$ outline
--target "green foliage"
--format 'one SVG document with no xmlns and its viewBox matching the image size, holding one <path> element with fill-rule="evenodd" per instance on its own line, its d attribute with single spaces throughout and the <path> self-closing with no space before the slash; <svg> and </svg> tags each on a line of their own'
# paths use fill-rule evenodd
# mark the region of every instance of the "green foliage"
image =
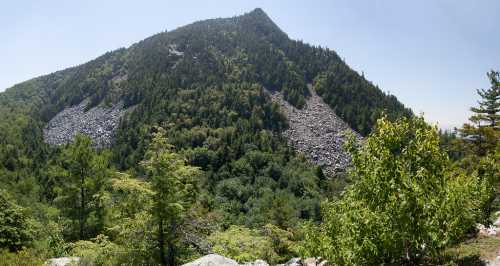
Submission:
<svg viewBox="0 0 500 266">
<path fill-rule="evenodd" d="M 140 163 L 145 169 L 146 174 L 151 183 L 153 191 L 153 208 L 150 210 L 157 228 L 158 240 L 158 246 L 160 250 L 160 260 L 163 265 L 177 265 L 177 255 L 179 247 L 180 232 L 179 228 L 183 218 L 190 207 L 196 199 L 196 193 L 195 178 L 198 174 L 199 169 L 195 167 L 187 165 L 185 159 L 172 151 L 173 147 L 166 142 L 165 131 L 161 128 L 157 128 L 157 132 L 153 134 L 153 139 L 144 160 Z"/>
<path fill-rule="evenodd" d="M 307 219 L 318 220 L 326 182 L 322 173 L 294 153 L 281 134 L 287 127 L 286 119 L 277 105 L 272 103 L 266 89 L 282 91 L 287 101 L 302 108 L 308 95 L 307 84 L 336 65 L 345 65 L 335 52 L 289 39 L 262 10 L 258 9 L 243 16 L 194 23 L 171 32 L 163 32 L 124 49 L 113 51 L 82 65 L 33 79 L 10 88 L 0 95 L 0 183 L 32 217 L 36 226 L 36 245 L 55 256 L 68 254 L 66 241 L 88 240 L 104 234 L 134 264 L 158 262 L 156 236 L 163 235 L 177 250 L 178 262 L 192 255 L 191 248 L 202 250 L 169 226 L 191 228 L 197 237 L 203 238 L 207 232 L 187 223 L 185 215 L 194 203 L 200 210 L 200 217 L 217 217 L 216 227 L 228 228 L 233 223 L 257 229 L 271 222 L 280 230 L 293 229 L 298 222 Z M 99 105 L 110 105 L 123 101 L 130 110 L 120 123 L 112 151 L 95 151 L 87 138 L 78 137 L 75 143 L 61 147 L 50 147 L 43 143 L 42 131 L 47 121 L 64 108 L 79 103 L 85 99 L 90 99 L 89 108 Z M 165 154 L 151 161 L 152 132 L 155 126 L 162 126 L 169 138 L 165 143 Z M 355 83 L 363 83 L 364 79 L 346 66 L 338 74 L 348 73 Z M 195 182 L 186 169 L 192 169 L 189 165 L 202 169 Z M 114 167 L 128 174 L 114 174 Z M 360 105 L 345 97 L 345 103 Z M 365 122 L 363 128 L 371 128 L 370 122 Z M 199 197 L 189 193 L 195 188 Z M 160 219 L 166 223 L 159 229 Z M 324 86 L 323 91 L 335 90 Z M 380 108 L 394 108 L 380 104 Z"/>
<path fill-rule="evenodd" d="M 29 245 L 32 240 L 33 234 L 31 226 L 25 213 L 25 210 L 14 202 L 12 198 L 4 190 L 0 190 L 0 249 L 7 249 L 11 251 L 17 251 Z"/>
<path fill-rule="evenodd" d="M 354 129 L 362 135 L 366 135 L 371 132 L 372 128 L 377 120 L 383 113 L 392 120 L 402 117 L 410 117 L 413 113 L 399 102 L 395 96 L 383 93 L 380 89 L 360 76 L 343 63 L 338 63 L 333 65 L 325 72 L 318 75 L 314 81 L 314 88 L 340 117 Z"/>
<path fill-rule="evenodd" d="M 475 173 L 481 178 L 490 183 L 491 187 L 488 199 L 483 206 L 483 215 L 481 222 L 487 224 L 492 213 L 500 210 L 500 141 L 499 119 L 500 95 L 500 88 L 499 73 L 495 71 L 490 71 L 487 75 L 491 84 L 490 88 L 477 91 L 480 97 L 479 106 L 470 108 L 473 114 L 469 119 L 472 124 L 464 124 L 462 128 L 458 130 L 460 134 L 458 138 L 450 145 L 453 151 L 460 151 L 460 157 L 456 158 L 456 165 L 469 173 Z"/>
<path fill-rule="evenodd" d="M 109 241 L 107 237 L 103 235 L 99 235 L 89 241 L 85 240 L 81 240 L 71 244 L 69 248 L 70 248 L 70 253 L 74 255 L 82 258 L 82 262 L 80 264 L 99 265 L 119 265 L 129 261 L 123 261 L 123 252 L 121 247 Z"/>
<path fill-rule="evenodd" d="M 295 252 L 295 245 L 293 233 L 289 231 L 283 230 L 271 224 L 267 224 L 259 230 L 240 226 L 233 225 L 223 232 L 217 231 L 211 234 L 208 238 L 214 252 L 234 259 L 241 263 L 254 261 L 260 259 L 266 260 L 269 264 L 287 262 L 292 257 L 297 255 Z"/>
<path fill-rule="evenodd" d="M 472 153 L 477 156 L 484 156 L 499 149 L 500 129 L 500 73 L 492 71 L 487 74 L 492 86 L 488 89 L 476 90 L 481 98 L 478 107 L 472 107 L 471 110 L 473 114 L 469 119 L 472 124 L 466 124 L 459 130 L 464 139 L 460 144 L 464 145 L 468 154 Z"/>
<path fill-rule="evenodd" d="M 112 193 L 113 197 L 111 208 L 112 212 L 110 220 L 110 227 L 107 228 L 106 232 L 112 239 L 114 244 L 120 247 L 119 261 L 125 261 L 130 264 L 135 265 L 146 265 L 155 263 L 155 251 L 157 247 L 154 228 L 152 212 L 153 202 L 152 202 L 154 193 L 149 183 L 139 179 L 130 177 L 128 174 L 118 173 L 116 177 L 112 179 Z"/>
<path fill-rule="evenodd" d="M 56 202 L 60 207 L 64 216 L 68 219 L 69 232 L 66 234 L 72 239 L 87 239 L 96 235 L 103 230 L 107 215 L 105 206 L 108 197 L 106 189 L 109 185 L 110 175 L 109 155 L 105 152 L 98 154 L 93 150 L 90 138 L 79 135 L 75 139 L 75 141 L 62 151 L 62 166 L 60 170 L 64 179 L 58 190 Z"/>
<path fill-rule="evenodd" d="M 351 141 L 350 148 L 354 167 L 350 173 L 355 181 L 347 190 L 340 201 L 324 203 L 323 222 L 318 228 L 310 225 L 306 235 L 305 252 L 309 254 L 319 254 L 338 264 L 358 265 L 411 262 L 417 263 L 428 257 L 436 257 L 445 247 L 458 241 L 471 229 L 479 216 L 487 189 L 488 183 L 474 175 L 470 176 L 450 171 L 448 158 L 440 149 L 437 131 L 426 124 L 422 118 L 403 119 L 393 124 L 385 118 L 378 121 L 376 129 L 366 140 L 361 148 Z"/>
<path fill-rule="evenodd" d="M 486 125 L 493 128 L 500 126 L 500 114 L 497 113 L 500 111 L 500 72 L 490 71 L 487 75 L 492 86 L 488 89 L 477 90 L 477 92 L 481 97 L 482 101 L 479 101 L 479 107 L 472 107 L 471 110 L 474 114 L 470 119 L 472 122 L 481 126 L 481 122 L 486 122 Z"/>
<path fill-rule="evenodd" d="M 320 181 L 317 171 L 302 159 L 296 157 L 283 138 L 276 134 L 286 128 L 286 120 L 259 85 L 243 84 L 227 84 L 222 87 L 209 87 L 211 93 L 207 94 L 205 88 L 194 88 L 190 90 L 163 90 L 144 107 L 138 107 L 137 112 L 132 114 L 119 132 L 115 154 L 130 154 L 120 159 L 125 168 L 135 166 L 127 164 L 143 156 L 143 152 L 149 141 L 149 130 L 144 130 L 144 119 L 147 114 L 158 113 L 152 117 L 151 123 L 162 125 L 166 128 L 170 143 L 186 156 L 190 164 L 201 168 L 203 172 L 199 179 L 199 186 L 204 198 L 204 207 L 222 211 L 225 217 L 223 223 L 226 227 L 232 224 L 244 224 L 248 226 L 261 226 L 268 223 L 267 219 L 281 219 L 280 226 L 284 228 L 294 224 L 299 219 L 318 219 L 321 194 Z M 277 209 L 271 208 L 270 204 L 279 204 L 280 200 L 287 205 Z M 134 146 L 138 148 L 133 154 L 125 151 Z"/>
<path fill-rule="evenodd" d="M 250 262 L 259 259 L 263 259 L 271 263 L 277 259 L 277 255 L 274 251 L 271 242 L 264 236 L 256 230 L 249 229 L 245 227 L 232 226 L 223 232 L 214 232 L 208 239 L 212 245 L 213 252 L 235 259 L 239 262 Z"/>
<path fill-rule="evenodd" d="M 26 266 L 39 265 L 43 265 L 47 257 L 43 254 L 40 253 L 33 249 L 23 249 L 17 252 L 10 252 L 6 250 L 0 250 L 0 266 Z"/>
</svg>

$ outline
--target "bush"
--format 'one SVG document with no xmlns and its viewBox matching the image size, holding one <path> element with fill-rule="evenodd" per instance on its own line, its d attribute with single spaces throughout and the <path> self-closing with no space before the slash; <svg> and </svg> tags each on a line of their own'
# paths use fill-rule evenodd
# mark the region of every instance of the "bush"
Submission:
<svg viewBox="0 0 500 266">
<path fill-rule="evenodd" d="M 269 262 L 276 261 L 277 255 L 274 251 L 269 239 L 262 235 L 256 230 L 249 229 L 245 227 L 236 226 L 232 226 L 224 232 L 216 232 L 210 235 L 208 239 L 212 245 L 212 249 L 214 252 L 236 260 L 239 262 L 247 262 L 254 261 L 258 259 L 263 259 Z"/>
<path fill-rule="evenodd" d="M 15 204 L 6 191 L 0 189 L 0 248 L 5 248 L 11 251 L 17 251 L 26 246 L 29 245 L 32 239 L 32 231 L 30 225 L 22 207 Z"/>
<path fill-rule="evenodd" d="M 305 235 L 304 251 L 307 255 L 322 256 L 339 265 L 375 265 L 391 263 L 420 263 L 423 259 L 437 256 L 447 246 L 460 240 L 473 225 L 480 215 L 480 210 L 487 193 L 487 182 L 476 175 L 468 176 L 463 173 L 452 170 L 446 154 L 439 149 L 439 138 L 436 129 L 428 126 L 422 118 L 403 119 L 393 123 L 384 118 L 378 121 L 375 130 L 361 147 L 352 140 L 348 146 L 352 156 L 353 168 L 350 173 L 355 183 L 346 190 L 341 200 L 323 204 L 323 222 L 319 227 L 309 225 Z"/>
<path fill-rule="evenodd" d="M 6 250 L 0 250 L 0 266 L 14 266 L 27 265 L 25 266 L 32 265 L 43 265 L 46 258 L 43 254 L 38 254 L 35 250 L 31 249 L 24 249 L 17 252 L 10 252 Z"/>
</svg>

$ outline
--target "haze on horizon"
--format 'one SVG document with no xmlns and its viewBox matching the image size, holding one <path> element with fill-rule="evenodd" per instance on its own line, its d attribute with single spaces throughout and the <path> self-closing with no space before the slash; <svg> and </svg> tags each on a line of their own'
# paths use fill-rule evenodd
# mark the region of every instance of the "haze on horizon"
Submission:
<svg viewBox="0 0 500 266">
<path fill-rule="evenodd" d="M 0 44 L 0 56 L 4 60 L 0 67 L 0 92 L 13 85 L 32 78 L 86 62 L 109 51 L 128 46 L 161 31 L 170 30 L 199 20 L 240 15 L 260 6 L 291 38 L 333 49 L 353 68 L 384 90 L 396 95 L 398 99 L 417 113 L 424 112 L 428 122 L 438 122 L 440 127 L 448 129 L 465 123 L 470 114 L 468 110 L 478 99 L 475 89 L 490 87 L 485 73 L 491 69 L 500 70 L 499 33 L 500 17 L 496 14 L 500 9 L 500 2 L 492 0 L 470 1 L 431 1 L 405 2 L 393 0 L 373 1 L 219 1 L 215 4 L 204 1 L 188 1 L 176 2 L 155 0 L 141 3 L 134 1 L 104 1 L 67 2 L 62 0 L 46 2 L 22 0 L 3 4 L 0 14 L 0 34 L 3 40 Z"/>
</svg>

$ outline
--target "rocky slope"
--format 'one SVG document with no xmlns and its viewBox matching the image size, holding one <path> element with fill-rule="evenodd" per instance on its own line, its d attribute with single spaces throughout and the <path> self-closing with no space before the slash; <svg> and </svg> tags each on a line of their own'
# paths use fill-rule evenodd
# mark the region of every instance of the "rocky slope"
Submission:
<svg viewBox="0 0 500 266">
<path fill-rule="evenodd" d="M 107 147 L 111 144 L 113 135 L 119 123 L 120 118 L 124 113 L 123 104 L 119 103 L 111 107 L 107 107 L 97 106 L 86 111 L 89 101 L 85 100 L 78 105 L 66 108 L 49 121 L 48 125 L 44 130 L 44 141 L 49 144 L 54 145 L 60 145 L 65 144 L 73 140 L 76 135 L 80 133 L 89 136 L 93 141 L 96 147 Z"/>
<path fill-rule="evenodd" d="M 343 121 L 334 112 L 316 93 L 312 87 L 312 85 L 308 85 L 311 96 L 307 98 L 305 107 L 300 110 L 284 100 L 282 93 L 278 92 L 272 92 L 271 95 L 273 101 L 279 104 L 282 110 L 287 117 L 289 124 L 289 129 L 283 133 L 288 138 L 290 145 L 302 153 L 313 163 L 322 167 L 324 172 L 329 175 L 345 170 L 350 160 L 348 153 L 343 148 L 347 133 L 351 132 L 359 138 L 361 137 L 355 132 Z"/>
</svg>

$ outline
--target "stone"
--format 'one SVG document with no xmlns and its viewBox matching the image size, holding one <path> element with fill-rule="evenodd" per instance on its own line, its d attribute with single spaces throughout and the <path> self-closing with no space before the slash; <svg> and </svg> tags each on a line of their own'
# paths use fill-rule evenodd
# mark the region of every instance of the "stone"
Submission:
<svg viewBox="0 0 500 266">
<path fill-rule="evenodd" d="M 217 254 L 209 254 L 194 261 L 183 265 L 184 266 L 239 266 L 239 264 L 235 261 Z"/>
<path fill-rule="evenodd" d="M 89 136 L 92 140 L 95 146 L 99 148 L 110 146 L 114 132 L 118 126 L 119 122 L 125 111 L 121 102 L 111 107 L 97 106 L 90 109 L 86 110 L 90 101 L 87 99 L 75 106 L 66 108 L 52 118 L 44 130 L 43 134 L 45 142 L 52 145 L 62 145 L 71 142 L 78 133 Z"/>
<path fill-rule="evenodd" d="M 243 264 L 243 266 L 269 266 L 269 265 L 266 261 L 262 260 L 256 260 L 256 261 L 249 263 Z"/>
<path fill-rule="evenodd" d="M 311 258 L 313 257 L 309 258 L 308 258 L 304 260 L 303 265 L 304 266 L 317 266 L 317 262 L 316 258 Z"/>
<path fill-rule="evenodd" d="M 50 259 L 45 262 L 44 266 L 63 266 L 78 265 L 79 261 L 80 261 L 80 257 L 62 257 L 58 258 L 54 258 Z"/>
<path fill-rule="evenodd" d="M 500 227 L 500 217 L 499 215 L 493 224 L 494 225 L 497 227 Z"/>
<path fill-rule="evenodd" d="M 487 235 L 490 236 L 496 236 L 497 234 L 497 228 L 493 226 L 490 226 L 487 230 Z"/>
<path fill-rule="evenodd" d="M 301 258 L 293 258 L 289 260 L 285 265 L 290 266 L 302 265 L 301 264 Z"/>
<path fill-rule="evenodd" d="M 353 130 L 341 119 L 334 112 L 313 89 L 310 83 L 308 87 L 311 96 L 306 100 L 305 108 L 299 109 L 293 106 L 284 99 L 282 93 L 278 92 L 270 92 L 272 101 L 278 104 L 283 112 L 286 116 L 290 127 L 282 133 L 288 140 L 289 144 L 295 148 L 298 152 L 302 153 L 307 157 L 309 161 L 317 165 L 321 166 L 326 175 L 332 176 L 337 172 L 341 172 L 345 170 L 350 162 L 350 157 L 347 152 L 343 149 L 343 145 L 346 139 L 346 133 L 351 132 L 361 141 L 361 136 Z"/>
<path fill-rule="evenodd" d="M 328 261 L 326 260 L 325 260 L 321 261 L 321 262 L 316 265 L 318 266 L 328 266 Z"/>
</svg>

